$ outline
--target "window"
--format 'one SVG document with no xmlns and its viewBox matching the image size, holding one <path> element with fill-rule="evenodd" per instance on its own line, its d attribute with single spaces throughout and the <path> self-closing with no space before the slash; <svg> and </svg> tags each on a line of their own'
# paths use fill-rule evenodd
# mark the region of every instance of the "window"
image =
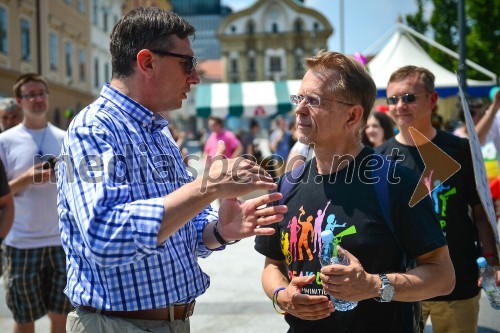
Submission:
<svg viewBox="0 0 500 333">
<path fill-rule="evenodd" d="M 27 19 L 23 18 L 22 18 L 20 22 L 21 22 L 21 54 L 22 60 L 26 61 L 30 61 L 31 60 L 30 39 L 30 23 Z"/>
<path fill-rule="evenodd" d="M 319 29 L 319 25 L 318 22 L 315 22 L 313 26 L 313 29 L 316 33 Z"/>
<path fill-rule="evenodd" d="M 254 33 L 254 26 L 253 22 L 249 22 L 247 26 L 247 31 L 249 35 L 253 35 Z"/>
<path fill-rule="evenodd" d="M 78 0 L 77 9 L 78 7 L 78 12 L 81 14 L 85 13 L 85 1 L 83 0 Z"/>
<path fill-rule="evenodd" d="M 295 64 L 296 64 L 295 68 L 296 70 L 300 70 L 303 69 L 302 56 L 297 55 L 296 58 Z"/>
<path fill-rule="evenodd" d="M 255 58 L 253 57 L 249 57 L 248 60 L 248 71 L 252 73 L 255 72 Z"/>
<path fill-rule="evenodd" d="M 6 9 L 2 7 L 0 7 L 0 52 L 3 53 L 8 53 L 8 36 L 7 32 L 8 32 L 7 24 L 8 24 L 7 20 L 7 16 Z"/>
<path fill-rule="evenodd" d="M 272 56 L 274 57 L 270 57 L 270 71 L 273 72 L 281 72 L 281 58 L 277 56 Z"/>
<path fill-rule="evenodd" d="M 103 30 L 104 32 L 108 32 L 108 15 L 109 17 L 107 10 L 104 10 L 103 13 Z"/>
<path fill-rule="evenodd" d="M 50 69 L 53 70 L 57 70 L 58 66 L 58 35 L 52 32 L 50 33 L 49 34 L 49 53 Z"/>
<path fill-rule="evenodd" d="M 232 33 L 236 33 L 236 26 L 232 25 L 234 26 L 230 26 L 232 27 L 230 28 Z"/>
<path fill-rule="evenodd" d="M 73 46 L 72 42 L 69 41 L 65 43 L 65 56 L 66 72 L 66 76 L 68 77 L 72 77 L 73 71 L 72 72 L 73 67 L 73 63 L 72 59 L 73 55 Z"/>
<path fill-rule="evenodd" d="M 104 68 L 105 80 L 106 82 L 110 82 L 110 76 L 109 63 L 106 63 Z"/>
<path fill-rule="evenodd" d="M 97 26 L 98 22 L 98 0 L 93 0 L 92 5 L 92 23 L 95 25 L 93 26 Z"/>
<path fill-rule="evenodd" d="M 79 54 L 79 77 L 80 81 L 85 81 L 86 77 L 86 70 L 85 66 L 86 60 L 86 54 L 85 49 L 80 49 Z"/>
<path fill-rule="evenodd" d="M 297 20 L 294 25 L 294 29 L 296 33 L 301 33 L 302 31 L 302 22 L 299 20 Z"/>
<path fill-rule="evenodd" d="M 272 32 L 274 33 L 278 33 L 278 25 L 277 23 L 273 23 L 272 26 Z"/>
<path fill-rule="evenodd" d="M 99 88 L 100 87 L 99 78 L 99 60 L 100 59 L 96 58 L 94 60 L 94 86 L 95 88 Z"/>
<path fill-rule="evenodd" d="M 238 63 L 237 59 L 231 59 L 231 65 L 230 69 L 231 73 L 237 73 L 238 71 Z"/>
<path fill-rule="evenodd" d="M 72 2 L 72 0 L 65 0 L 63 1 L 67 4 L 71 4 Z"/>
</svg>

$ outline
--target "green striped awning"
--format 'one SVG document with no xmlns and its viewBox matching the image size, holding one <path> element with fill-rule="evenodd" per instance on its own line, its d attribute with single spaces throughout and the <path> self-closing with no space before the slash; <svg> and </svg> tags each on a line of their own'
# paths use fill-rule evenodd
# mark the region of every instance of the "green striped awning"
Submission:
<svg viewBox="0 0 500 333">
<path fill-rule="evenodd" d="M 228 115 L 239 117 L 272 116 L 278 114 L 285 114 L 293 109 L 289 97 L 290 94 L 296 94 L 300 88 L 301 80 L 292 80 L 279 82 L 269 81 L 262 81 L 235 83 L 223 83 L 201 84 L 196 87 L 196 112 L 198 116 L 206 118 L 211 115 L 224 118 Z"/>
</svg>

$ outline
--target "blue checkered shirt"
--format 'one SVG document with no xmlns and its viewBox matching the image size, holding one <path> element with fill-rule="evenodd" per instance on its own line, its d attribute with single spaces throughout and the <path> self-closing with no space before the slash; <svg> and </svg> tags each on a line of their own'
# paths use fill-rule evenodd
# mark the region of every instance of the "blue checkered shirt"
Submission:
<svg viewBox="0 0 500 333">
<path fill-rule="evenodd" d="M 67 285 L 65 292 L 74 306 L 91 306 L 101 310 L 126 311 L 166 307 L 171 304 L 189 302 L 205 292 L 209 285 L 209 278 L 201 269 L 197 261 L 197 257 L 207 257 L 211 252 L 203 244 L 202 231 L 207 224 L 218 218 L 216 212 L 208 207 L 161 244 L 157 246 L 157 236 L 164 213 L 164 196 L 174 191 L 186 183 L 192 181 L 192 176 L 183 163 L 180 153 L 166 127 L 167 121 L 106 84 L 102 90 L 99 98 L 76 116 L 71 123 L 64 141 L 57 173 L 58 197 L 57 202 L 62 244 L 67 255 Z"/>
</svg>

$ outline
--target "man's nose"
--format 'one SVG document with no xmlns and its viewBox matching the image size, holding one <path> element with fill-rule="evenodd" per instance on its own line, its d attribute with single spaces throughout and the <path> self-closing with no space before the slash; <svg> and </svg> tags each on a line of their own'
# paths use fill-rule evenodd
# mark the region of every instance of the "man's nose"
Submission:
<svg viewBox="0 0 500 333">
<path fill-rule="evenodd" d="M 302 102 L 295 106 L 295 114 L 307 114 L 309 112 L 309 108 L 307 106 L 305 102 L 301 101 Z"/>
<path fill-rule="evenodd" d="M 199 74 L 196 68 L 195 69 L 194 67 L 189 76 L 189 82 L 193 84 L 199 84 L 201 81 Z"/>
</svg>

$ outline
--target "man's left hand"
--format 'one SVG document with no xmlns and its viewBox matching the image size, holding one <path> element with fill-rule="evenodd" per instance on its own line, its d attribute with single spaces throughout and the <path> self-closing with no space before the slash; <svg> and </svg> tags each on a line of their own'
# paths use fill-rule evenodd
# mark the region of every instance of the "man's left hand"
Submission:
<svg viewBox="0 0 500 333">
<path fill-rule="evenodd" d="M 338 247 L 339 255 L 343 255 L 347 257 L 349 261 L 349 265 L 334 264 L 322 267 L 320 276 L 324 290 L 329 294 L 340 299 L 352 301 L 358 301 L 378 296 L 373 292 L 378 289 L 376 288 L 377 280 L 374 275 L 367 273 L 357 258 L 345 249 Z"/>
<path fill-rule="evenodd" d="M 257 235 L 271 235 L 275 233 L 275 228 L 265 227 L 261 227 L 263 226 L 278 222 L 284 218 L 283 214 L 287 211 L 286 205 L 271 206 L 267 207 L 267 204 L 278 200 L 283 196 L 279 193 L 272 193 L 242 202 L 235 198 L 231 198 L 222 200 L 219 210 L 219 232 L 222 238 L 227 241 L 231 241 Z"/>
</svg>

